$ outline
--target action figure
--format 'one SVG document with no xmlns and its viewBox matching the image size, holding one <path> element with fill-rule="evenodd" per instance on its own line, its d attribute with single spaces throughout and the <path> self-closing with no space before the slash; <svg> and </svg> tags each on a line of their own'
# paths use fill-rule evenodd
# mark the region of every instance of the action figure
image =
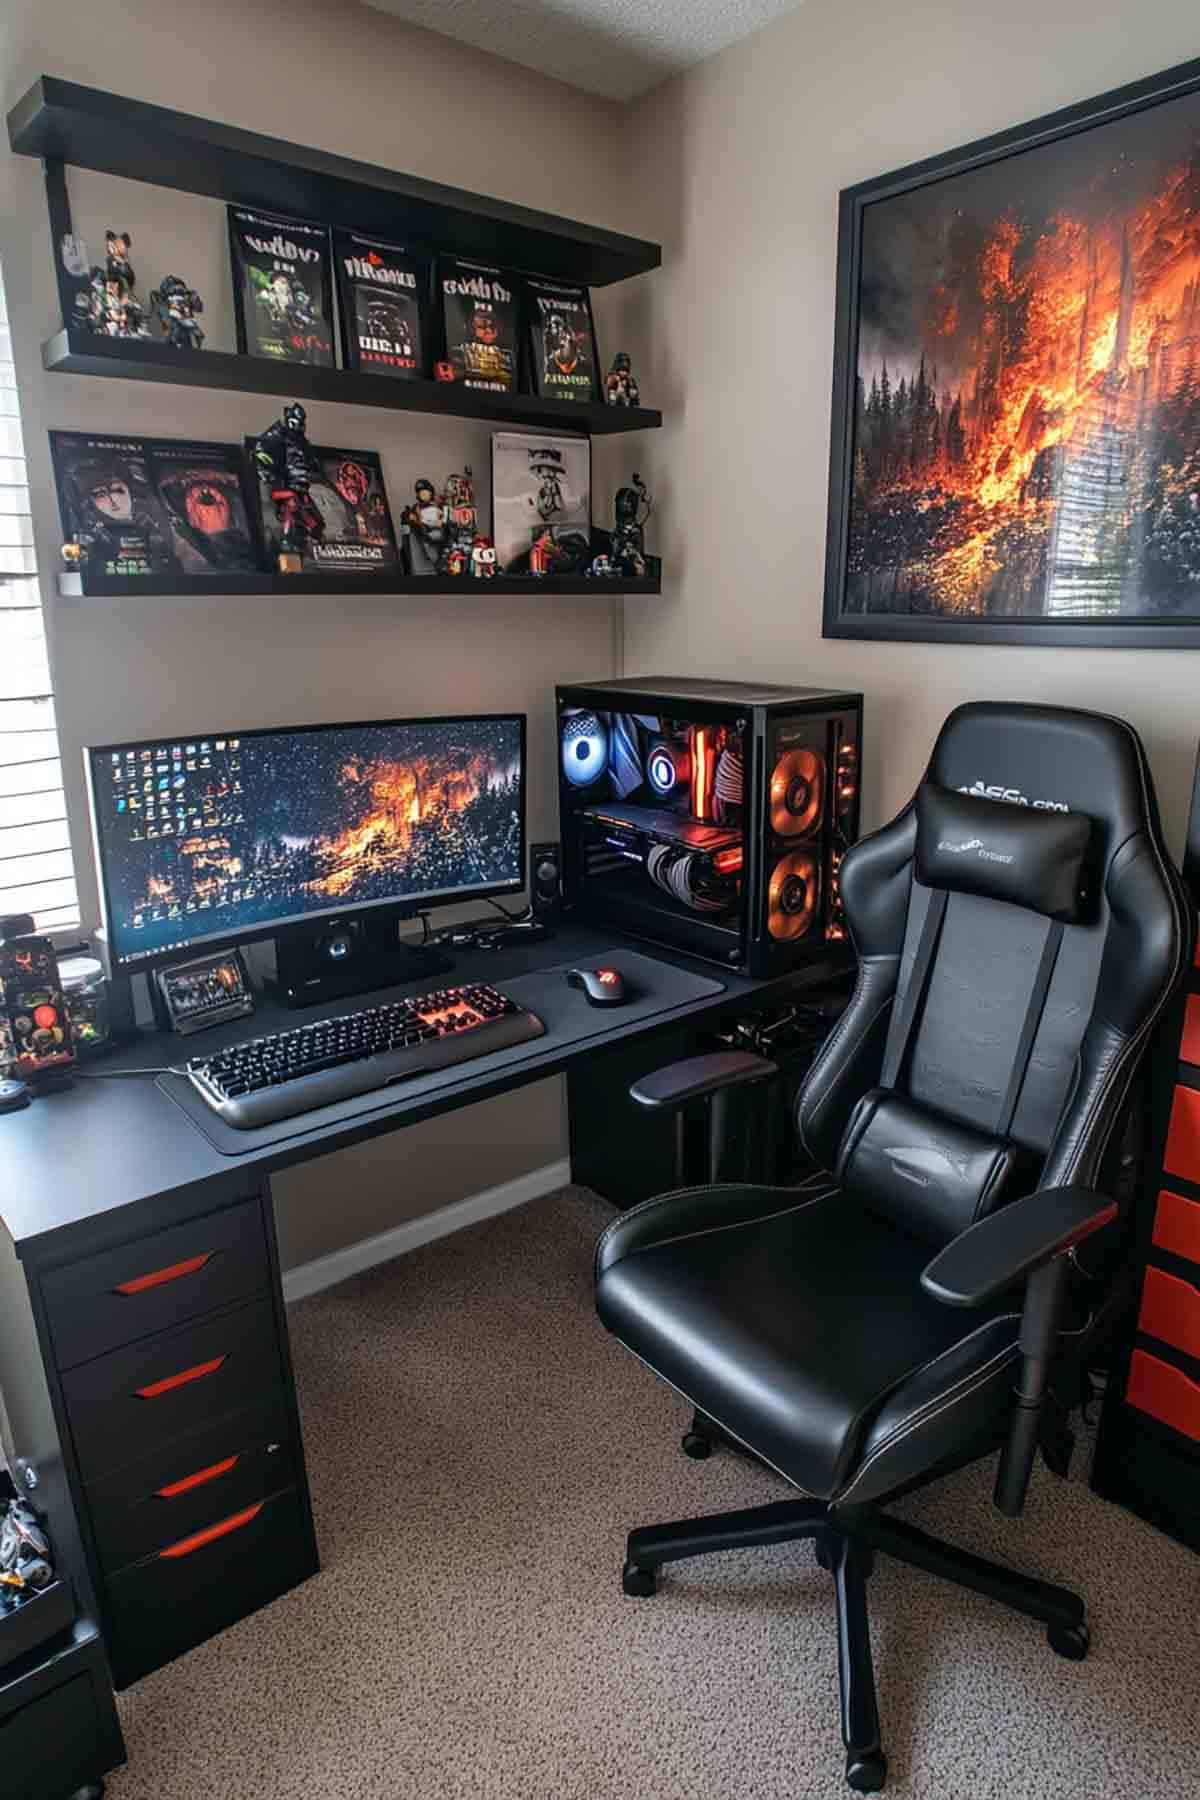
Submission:
<svg viewBox="0 0 1200 1800">
<path fill-rule="evenodd" d="M 432 483 L 426 478 L 419 478 L 414 484 L 414 502 L 403 511 L 402 523 L 408 546 L 409 573 L 417 577 L 433 576 L 442 572 L 442 561 L 448 538 L 448 510 L 445 497 L 437 493 Z"/>
<path fill-rule="evenodd" d="M 0 1521 L 0 1580 L 6 1592 L 16 1598 L 24 1597 L 26 1589 L 38 1590 L 47 1587 L 55 1578 L 48 1541 L 30 1507 L 20 1499 L 11 1499 Z"/>
<path fill-rule="evenodd" d="M 260 483 L 269 489 L 280 533 L 277 558 L 280 574 L 300 573 L 306 545 L 323 540 L 325 523 L 310 494 L 310 483 L 322 477 L 321 467 L 306 436 L 306 411 L 300 403 L 290 403 L 276 422 L 256 440 L 253 455 Z"/>
<path fill-rule="evenodd" d="M 545 529 L 535 539 L 529 552 L 529 571 L 532 576 L 542 577 L 550 573 L 555 567 L 559 559 L 558 549 L 550 529 Z"/>
<path fill-rule="evenodd" d="M 639 473 L 632 474 L 632 484 L 618 488 L 615 499 L 615 519 L 611 545 L 611 552 L 616 574 L 625 577 L 640 578 L 646 575 L 646 561 L 644 543 L 644 525 L 653 510 L 653 502 Z"/>
<path fill-rule="evenodd" d="M 110 230 L 106 234 L 106 262 L 92 268 L 89 281 L 88 320 L 94 333 L 116 337 L 148 337 L 150 332 L 144 321 L 144 310 L 134 294 L 135 275 L 128 257 L 132 241 L 129 233 L 117 233 Z"/>
<path fill-rule="evenodd" d="M 481 579 L 494 579 L 497 574 L 497 554 L 490 538 L 484 535 L 477 535 L 474 540 L 471 556 L 471 576 Z"/>
<path fill-rule="evenodd" d="M 188 287 L 184 280 L 174 275 L 166 275 L 159 287 L 151 291 L 150 300 L 151 308 L 171 348 L 200 350 L 206 335 L 197 322 L 197 317 L 204 309 L 202 300 L 197 291 Z"/>
<path fill-rule="evenodd" d="M 452 473 L 447 480 L 445 498 L 448 514 L 449 535 L 447 549 L 443 558 L 444 572 L 453 573 L 448 564 L 452 550 L 463 549 L 469 560 L 478 530 L 478 520 L 474 497 L 472 468 L 465 464 L 462 474 Z"/>
<path fill-rule="evenodd" d="M 471 572 L 471 546 L 457 543 L 450 546 L 446 554 L 444 571 L 448 576 L 461 577 Z"/>
<path fill-rule="evenodd" d="M 596 555 L 586 572 L 588 576 L 603 579 L 610 579 L 616 576 L 617 572 L 610 556 L 604 551 Z"/>
<path fill-rule="evenodd" d="M 630 359 L 627 353 L 620 352 L 615 355 L 605 381 L 605 400 L 608 405 L 635 407 L 640 404 L 640 392 L 638 384 L 632 373 Z"/>
</svg>

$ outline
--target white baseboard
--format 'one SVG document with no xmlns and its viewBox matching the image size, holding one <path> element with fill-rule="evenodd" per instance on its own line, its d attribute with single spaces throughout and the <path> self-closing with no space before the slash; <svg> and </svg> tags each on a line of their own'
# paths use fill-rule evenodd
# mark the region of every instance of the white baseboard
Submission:
<svg viewBox="0 0 1200 1800">
<path fill-rule="evenodd" d="M 467 1226 L 498 1215 L 565 1186 L 571 1179 L 570 1161 L 564 1157 L 501 1184 L 479 1192 L 284 1272 L 282 1278 L 283 1297 L 289 1304 Z"/>
</svg>

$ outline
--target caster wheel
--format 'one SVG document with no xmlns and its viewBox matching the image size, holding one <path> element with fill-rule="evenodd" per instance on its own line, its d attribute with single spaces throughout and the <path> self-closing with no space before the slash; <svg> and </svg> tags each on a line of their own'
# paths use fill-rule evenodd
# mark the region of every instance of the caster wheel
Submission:
<svg viewBox="0 0 1200 1800">
<path fill-rule="evenodd" d="M 85 1785 L 77 1791 L 71 1800 L 102 1800 L 105 1793 L 105 1785 L 103 1781 Z"/>
<path fill-rule="evenodd" d="M 1090 1642 L 1090 1633 L 1086 1623 L 1082 1622 L 1075 1626 L 1063 1628 L 1051 1625 L 1047 1629 L 1047 1640 L 1051 1648 L 1059 1655 L 1069 1660 L 1076 1661 L 1083 1661 L 1088 1653 Z"/>
<path fill-rule="evenodd" d="M 700 1433 L 690 1429 L 681 1439 L 681 1448 L 688 1457 L 694 1460 L 706 1460 L 712 1455 L 713 1449 L 712 1441 Z"/>
<path fill-rule="evenodd" d="M 657 1592 L 657 1579 L 655 1570 L 640 1567 L 628 1561 L 622 1571 L 622 1587 L 625 1594 L 632 1597 L 652 1597 Z"/>
<path fill-rule="evenodd" d="M 880 1791 L 885 1786 L 887 1771 L 887 1760 L 881 1751 L 851 1751 L 847 1753 L 846 1780 L 852 1790 L 863 1793 Z"/>
<path fill-rule="evenodd" d="M 818 1536 L 814 1541 L 814 1556 L 818 1566 L 827 1572 L 832 1572 L 834 1565 L 833 1555 L 827 1541 Z"/>
</svg>

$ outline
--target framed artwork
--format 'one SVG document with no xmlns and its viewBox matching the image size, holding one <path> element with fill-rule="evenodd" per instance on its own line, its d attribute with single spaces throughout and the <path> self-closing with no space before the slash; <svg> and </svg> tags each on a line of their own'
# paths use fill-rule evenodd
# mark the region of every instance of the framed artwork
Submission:
<svg viewBox="0 0 1200 1800">
<path fill-rule="evenodd" d="M 843 192 L 841 200 L 824 630 L 826 636 L 1093 646 L 1200 646 L 1200 61 Z"/>
<path fill-rule="evenodd" d="M 510 575 L 583 573 L 591 559 L 591 440 L 586 436 L 497 432 L 492 435 L 492 509 L 494 541 L 500 573 Z"/>
</svg>

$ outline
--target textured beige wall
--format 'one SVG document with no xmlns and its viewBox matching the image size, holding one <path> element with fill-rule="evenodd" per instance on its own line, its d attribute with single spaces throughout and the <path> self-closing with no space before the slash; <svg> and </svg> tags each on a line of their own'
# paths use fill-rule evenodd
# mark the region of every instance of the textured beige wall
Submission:
<svg viewBox="0 0 1200 1800">
<path fill-rule="evenodd" d="M 1195 6 L 1186 0 L 1148 0 L 1134 9 L 1088 0 L 948 0 L 883 7 L 870 0 L 810 0 L 797 12 L 652 93 L 637 104 L 629 140 L 632 229 L 663 239 L 665 267 L 623 293 L 620 330 L 638 351 L 644 392 L 665 409 L 668 425 L 645 443 L 646 476 L 660 496 L 660 546 L 671 577 L 662 602 L 626 601 L 626 668 L 632 673 L 666 668 L 855 686 L 866 694 L 865 819 L 872 824 L 901 805 L 918 779 L 934 730 L 947 709 L 968 698 L 1023 698 L 1098 707 L 1131 717 L 1147 739 L 1172 842 L 1180 844 L 1200 724 L 1200 651 L 1083 651 L 822 641 L 821 622 L 832 357 L 837 193 L 841 188 L 1150 74 L 1197 54 Z"/>
<path fill-rule="evenodd" d="M 71 427 L 229 439 L 263 428 L 279 408 L 252 396 L 44 375 L 38 347 L 58 321 L 40 167 L 0 148 L 0 245 L 12 322 L 84 910 L 96 916 L 78 754 L 84 742 L 238 724 L 245 726 L 430 712 L 523 709 L 530 714 L 530 832 L 553 835 L 556 804 L 551 720 L 553 683 L 612 672 L 617 621 L 612 601 L 490 595 L 465 601 L 372 598 L 59 601 L 54 582 L 60 531 L 51 487 L 46 429 Z M 44 72 L 602 224 L 621 226 L 618 109 L 357 6 L 309 0 L 207 0 L 195 7 L 149 0 L 8 0 L 0 10 L 0 72 L 6 109 Z M 565 1154 L 560 1087 L 554 1082 L 281 1176 L 277 1184 L 282 1255 L 289 1265 Z M 133 259 L 143 296 L 165 271 L 181 272 L 202 291 L 212 348 L 234 348 L 223 206 L 218 203 L 82 173 L 70 176 L 78 223 L 96 254 L 106 226 L 133 231 Z M 487 490 L 490 434 L 474 424 L 345 407 L 312 407 L 309 424 L 315 440 L 381 449 L 394 509 L 424 471 L 439 479 L 468 459 Z M 597 491 L 598 517 L 610 496 Z"/>
</svg>

